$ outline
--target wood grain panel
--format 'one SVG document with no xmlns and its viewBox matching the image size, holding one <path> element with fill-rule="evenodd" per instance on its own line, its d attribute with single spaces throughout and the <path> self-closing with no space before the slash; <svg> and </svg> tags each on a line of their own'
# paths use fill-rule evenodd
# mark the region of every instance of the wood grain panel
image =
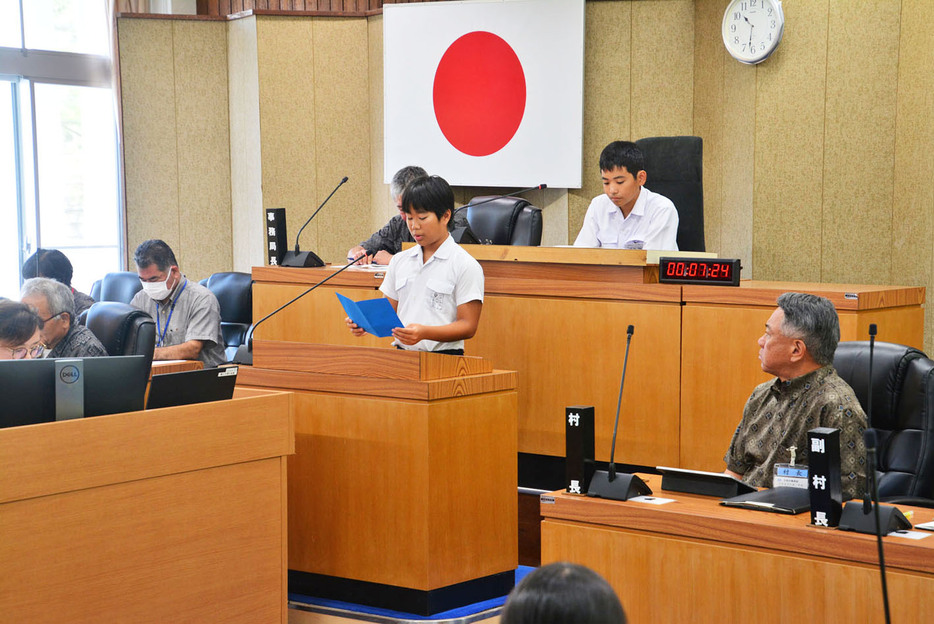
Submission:
<svg viewBox="0 0 934 624">
<path fill-rule="evenodd" d="M 596 406 L 597 459 L 608 460 L 628 323 L 635 325 L 616 453 L 618 461 L 655 465 L 678 459 L 677 447 L 680 364 L 680 305 L 516 297 L 489 295 L 484 304 L 486 323 L 482 323 L 470 351 L 492 361 L 495 365 L 519 371 L 519 452 L 564 456 L 564 407 L 571 405 L 592 405 Z"/>
<path fill-rule="evenodd" d="M 281 458 L 140 480 L 0 505 L 0 525 L 4 526 L 0 550 L 5 572 L 0 580 L 0 600 L 5 620 L 12 622 L 131 622 L 150 623 L 191 621 L 258 622 L 286 622 L 282 559 L 284 532 Z"/>
<path fill-rule="evenodd" d="M 337 375 L 364 376 L 378 378 L 420 380 L 424 381 L 492 372 L 492 364 L 477 357 L 454 356 L 421 351 L 410 351 L 395 349 L 375 349 L 356 346 L 352 347 L 279 341 L 254 341 L 254 364 L 259 367 Z"/>
<path fill-rule="evenodd" d="M 289 429 L 290 395 L 282 393 L 266 397 L 238 399 L 225 403 L 223 410 L 206 410 L 199 406 L 186 406 L 3 429 L 0 447 L 0 502 L 22 499 L 199 469 L 206 467 L 261 459 L 291 453 L 293 446 Z"/>
<path fill-rule="evenodd" d="M 517 374 L 513 371 L 501 371 L 458 378 L 421 381 L 367 377 L 362 370 L 361 376 L 316 374 L 297 371 L 277 370 L 255 367 L 242 367 L 238 377 L 238 384 L 244 386 L 274 388 L 284 390 L 304 390 L 337 393 L 350 393 L 360 395 L 415 400 L 432 400 L 512 389 L 517 386 Z"/>
<path fill-rule="evenodd" d="M 830 284 L 795 282 L 775 282 L 755 280 L 743 280 L 738 288 L 715 288 L 689 285 L 683 287 L 683 297 L 685 302 L 717 303 L 729 304 L 775 306 L 778 297 L 785 292 L 805 292 L 822 296 L 831 300 L 837 310 L 866 310 L 880 308 L 894 308 L 904 306 L 916 306 L 924 303 L 926 294 L 924 287 L 881 286 L 852 284 Z"/>
<path fill-rule="evenodd" d="M 723 458 L 749 395 L 756 386 L 770 379 L 759 367 L 757 342 L 774 307 L 744 308 L 692 304 L 683 307 L 682 322 L 680 467 L 721 472 L 724 468 Z M 715 362 L 722 362 L 724 366 L 711 366 Z"/>
<path fill-rule="evenodd" d="M 848 6 L 833 2 L 829 6 L 827 88 L 823 201 L 820 281 L 860 281 L 885 282 L 890 276 L 890 255 L 893 244 L 892 226 L 893 174 L 877 177 L 880 169 L 868 159 L 858 157 L 871 142 L 874 163 L 886 163 L 884 171 L 891 172 L 894 164 L 896 103 L 898 79 L 900 10 L 901 0 L 880 0 L 859 5 L 860 11 L 851 11 Z M 869 176 L 877 179 L 871 184 L 864 183 Z"/>
<path fill-rule="evenodd" d="M 828 152 L 825 143 L 825 119 L 827 67 L 828 0 L 794 0 L 782 3 L 787 25 L 781 44 L 768 60 L 755 67 L 756 97 L 754 104 L 755 130 L 748 137 L 750 143 L 755 145 L 754 168 L 754 212 L 743 214 L 743 224 L 752 228 L 753 271 L 744 275 L 758 278 L 821 281 L 820 265 L 823 234 L 818 222 L 824 209 L 822 193 L 826 179 L 822 176 L 824 161 Z M 740 66 L 730 58 L 729 63 Z"/>
<path fill-rule="evenodd" d="M 426 590 L 514 568 L 516 564 L 515 392 L 506 392 L 432 403 L 301 393 L 297 394 L 296 456 L 289 461 L 290 569 Z"/>
<path fill-rule="evenodd" d="M 856 566 L 808 557 L 738 548 L 701 541 L 669 538 L 648 532 L 642 533 L 546 520 L 543 524 L 543 562 L 572 561 L 589 566 L 606 578 L 620 597 L 630 622 L 729 622 L 752 621 L 765 623 L 814 620 L 831 621 L 881 621 L 882 601 L 878 586 L 878 569 L 869 565 Z M 921 622 L 934 606 L 934 581 L 931 576 L 889 570 L 888 579 L 893 621 Z M 871 613 L 879 617 L 866 618 Z"/>
<path fill-rule="evenodd" d="M 691 135 L 693 130 L 694 32 L 694 0 L 655 0 L 632 3 L 632 67 L 630 74 L 631 86 L 631 137 L 636 138 L 655 136 Z M 654 71 L 642 71 L 648 67 L 653 67 Z M 645 185 L 651 189 L 651 179 Z"/>
</svg>

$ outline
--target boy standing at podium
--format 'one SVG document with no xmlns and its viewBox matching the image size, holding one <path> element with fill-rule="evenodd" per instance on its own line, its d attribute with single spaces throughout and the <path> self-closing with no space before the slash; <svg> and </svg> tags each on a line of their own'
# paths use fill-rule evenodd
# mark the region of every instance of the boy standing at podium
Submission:
<svg viewBox="0 0 934 624">
<path fill-rule="evenodd" d="M 401 349 L 429 351 L 457 355 L 464 354 L 464 340 L 474 336 L 479 325 L 484 291 L 484 275 L 479 263 L 454 241 L 447 230 L 454 208 L 454 192 L 445 180 L 437 176 L 422 176 L 409 183 L 403 192 L 402 203 L 407 226 L 415 241 L 416 245 L 393 256 L 380 289 L 396 311 L 405 327 L 393 329 L 394 345 Z M 354 335 L 361 336 L 366 333 L 347 317 L 346 322 Z"/>
</svg>

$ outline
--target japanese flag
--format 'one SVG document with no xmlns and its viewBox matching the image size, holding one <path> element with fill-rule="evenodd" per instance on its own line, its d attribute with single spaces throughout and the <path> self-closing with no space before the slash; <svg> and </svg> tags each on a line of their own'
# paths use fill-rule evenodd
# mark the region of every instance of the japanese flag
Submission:
<svg viewBox="0 0 934 624">
<path fill-rule="evenodd" d="M 387 182 L 401 166 L 418 165 L 456 185 L 525 187 L 544 183 L 557 188 L 581 188 L 584 0 L 480 0 L 464 2 L 384 4 L 384 174 Z"/>
</svg>

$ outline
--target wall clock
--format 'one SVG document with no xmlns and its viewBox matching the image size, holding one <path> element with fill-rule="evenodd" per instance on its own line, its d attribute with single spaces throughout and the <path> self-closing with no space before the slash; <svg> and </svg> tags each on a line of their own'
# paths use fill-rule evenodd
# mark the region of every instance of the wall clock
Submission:
<svg viewBox="0 0 934 624">
<path fill-rule="evenodd" d="M 740 62 L 748 64 L 759 64 L 772 54 L 781 41 L 784 25 L 784 18 L 780 0 L 732 0 L 725 11 L 722 26 L 722 35 L 724 44 L 728 52 Z"/>
</svg>

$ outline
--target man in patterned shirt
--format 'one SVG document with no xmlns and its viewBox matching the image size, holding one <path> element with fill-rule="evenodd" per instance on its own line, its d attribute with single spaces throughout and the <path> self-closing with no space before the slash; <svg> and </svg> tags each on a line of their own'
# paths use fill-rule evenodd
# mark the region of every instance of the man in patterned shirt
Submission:
<svg viewBox="0 0 934 624">
<path fill-rule="evenodd" d="M 800 463 L 807 464 L 807 431 L 817 427 L 830 427 L 839 429 L 843 497 L 854 497 L 863 493 L 865 480 L 865 451 L 862 435 L 868 421 L 852 389 L 836 373 L 832 364 L 840 333 L 837 313 L 829 299 L 808 294 L 786 293 L 777 298 L 778 307 L 769 318 L 764 335 L 758 340 L 761 369 L 778 378 L 758 386 L 747 401 L 741 421 L 735 432 L 724 460 L 727 465 L 726 473 L 756 487 L 771 487 L 775 463 L 790 463 L 792 446 Z"/>
<path fill-rule="evenodd" d="M 35 309 L 43 322 L 40 333 L 42 341 L 47 348 L 46 357 L 54 358 L 105 357 L 108 353 L 98 339 L 88 328 L 78 324 L 74 315 L 75 304 L 71 288 L 62 283 L 52 279 L 39 277 L 25 280 L 21 292 L 21 301 Z"/>
</svg>

